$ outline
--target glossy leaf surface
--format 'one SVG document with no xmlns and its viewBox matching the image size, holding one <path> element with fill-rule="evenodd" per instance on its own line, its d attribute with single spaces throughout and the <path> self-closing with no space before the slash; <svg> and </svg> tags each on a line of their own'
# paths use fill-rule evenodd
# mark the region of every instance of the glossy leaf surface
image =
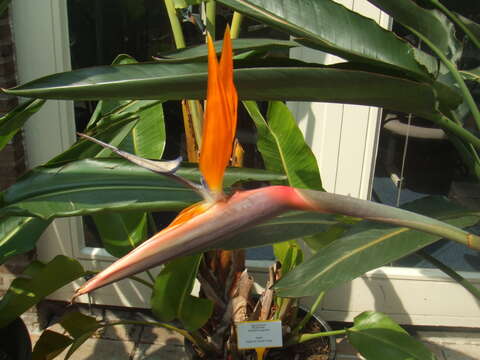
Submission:
<svg viewBox="0 0 480 360">
<path fill-rule="evenodd" d="M 0 117 L 0 150 L 4 148 L 17 132 L 22 128 L 26 121 L 42 107 L 46 100 L 35 99 L 31 99 L 19 105 L 12 110 L 8 113 Z"/>
<path fill-rule="evenodd" d="M 432 59 L 424 53 L 417 52 L 413 47 L 390 32 L 382 28 L 372 20 L 358 14 L 331 0 L 219 0 L 219 2 L 237 11 L 275 28 L 285 31 L 291 35 L 308 41 L 307 45 L 339 56 L 352 61 L 376 64 L 393 67 L 420 77 L 427 77 L 427 71 L 424 65 L 433 71 Z"/>
<path fill-rule="evenodd" d="M 428 118 L 437 113 L 437 93 L 440 101 L 451 108 L 457 107 L 461 99 L 454 90 L 447 88 L 444 92 L 434 91 L 430 85 L 387 75 L 357 70 L 349 70 L 332 67 L 311 66 L 301 67 L 269 67 L 268 60 L 263 67 L 238 68 L 243 64 L 235 63 L 235 83 L 241 100 L 280 100 L 317 101 L 377 106 L 405 112 L 410 112 Z M 205 63 L 182 64 L 162 64 L 146 63 L 138 64 L 97 67 L 56 74 L 35 80 L 7 91 L 10 94 L 29 97 L 84 100 L 109 99 L 156 99 L 160 100 L 205 99 L 207 72 Z M 248 62 L 243 66 L 252 66 Z"/>
<path fill-rule="evenodd" d="M 169 322 L 175 319 L 180 320 L 185 328 L 190 331 L 196 330 L 205 324 L 211 316 L 213 309 L 213 304 L 209 299 L 195 297 L 191 294 L 199 265 L 202 259 L 202 254 L 178 258 L 166 264 L 156 279 L 154 289 L 151 300 L 151 307 L 154 314 L 161 322 Z"/>
<path fill-rule="evenodd" d="M 45 264 L 37 261 L 32 262 L 23 273 L 23 277 L 20 277 L 13 280 L 7 292 L 0 301 L 0 327 L 4 326 L 33 306 L 48 295 L 81 276 L 84 272 L 82 267 L 76 260 L 60 255 L 49 262 Z"/>
<path fill-rule="evenodd" d="M 250 38 L 246 39 L 232 39 L 234 53 L 244 52 L 253 50 L 257 51 L 280 50 L 287 50 L 301 45 L 293 41 L 263 38 Z M 177 51 L 164 53 L 160 54 L 155 60 L 159 62 L 177 62 L 198 61 L 207 60 L 207 49 L 206 45 L 198 45 L 196 46 L 188 47 Z M 220 53 L 223 45 L 223 41 L 214 41 L 214 47 L 218 55 Z"/>
<path fill-rule="evenodd" d="M 421 33 L 425 36 L 434 44 L 451 60 L 455 61 L 459 58 L 462 48 L 460 43 L 455 36 L 455 28 L 452 22 L 443 14 L 437 10 L 427 9 L 417 5 L 414 1 L 408 0 L 404 1 L 388 0 L 367 0 L 394 18 L 398 22 Z"/>
<path fill-rule="evenodd" d="M 275 101 L 269 104 L 267 115 L 267 120 L 263 117 L 256 103 L 252 101 L 245 101 L 244 104 L 256 126 L 258 135 L 257 146 L 261 154 L 267 169 L 275 172 L 284 173 L 287 177 L 290 186 L 298 188 L 308 188 L 314 190 L 323 190 L 316 158 L 306 142 L 293 116 L 287 106 L 281 102 Z"/>
<path fill-rule="evenodd" d="M 191 190 L 167 178 L 138 167 L 127 162 L 122 159 L 89 159 L 76 162 L 36 168 L 4 192 L 3 206 L 0 210 L 1 215 L 13 215 L 36 216 L 46 219 L 54 217 L 84 215 L 107 210 L 179 210 L 191 204 L 200 200 L 199 196 Z M 231 186 L 234 182 L 252 180 L 267 181 L 284 179 L 284 175 L 261 170 L 256 170 L 241 168 L 232 168 L 227 170 L 224 182 L 226 186 Z M 195 182 L 201 179 L 197 167 L 184 167 L 178 170 L 177 174 Z"/>
<path fill-rule="evenodd" d="M 0 219 L 0 264 L 2 264 L 9 258 L 13 256 L 27 252 L 35 248 L 36 241 L 50 223 L 50 221 L 48 221 L 33 217 L 13 217 L 5 217 Z"/>
<path fill-rule="evenodd" d="M 368 271 L 384 265 L 424 247 L 441 238 L 439 235 L 434 235 L 416 231 L 401 227 L 396 227 L 365 221 L 361 221 L 345 233 L 343 237 L 333 242 L 299 266 L 275 285 L 278 296 L 297 297 L 311 295 L 353 279 Z M 447 223 L 461 228 L 473 225 L 479 220 L 478 214 L 474 214 L 456 206 L 442 198 L 421 198 L 405 207 L 411 211 L 439 219 Z"/>
<path fill-rule="evenodd" d="M 143 212 L 126 212 L 122 213 L 110 212 L 104 212 L 93 216 L 92 217 L 101 238 L 102 243 L 105 249 L 112 255 L 116 257 L 122 257 L 141 243 L 147 239 L 147 214 Z"/>
<path fill-rule="evenodd" d="M 370 360 L 382 360 L 386 359 L 397 360 L 436 360 L 435 355 L 422 343 L 410 335 L 390 318 L 382 313 L 370 311 L 359 314 L 354 320 L 354 326 L 347 330 L 348 341 L 366 358 Z"/>
</svg>

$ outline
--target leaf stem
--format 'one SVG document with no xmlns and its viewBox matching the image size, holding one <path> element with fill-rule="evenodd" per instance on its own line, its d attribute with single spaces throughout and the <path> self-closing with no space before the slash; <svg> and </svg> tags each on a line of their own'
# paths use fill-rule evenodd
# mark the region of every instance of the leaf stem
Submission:
<svg viewBox="0 0 480 360">
<path fill-rule="evenodd" d="M 307 313 L 299 323 L 293 330 L 292 333 L 296 335 L 299 333 L 312 317 L 318 307 L 321 303 L 325 295 L 325 291 L 321 291 L 323 292 L 320 292 L 314 303 L 311 307 L 309 311 Z"/>
<path fill-rule="evenodd" d="M 443 115 L 438 116 L 429 118 L 436 124 L 443 129 L 448 131 L 454 134 L 464 141 L 471 144 L 474 148 L 480 149 L 480 139 L 470 132 L 454 122 L 447 117 Z"/>
<path fill-rule="evenodd" d="M 455 13 L 451 11 L 445 6 L 437 0 L 429 0 L 430 3 L 442 12 L 448 17 L 450 18 L 450 20 L 460 27 L 475 45 L 479 48 L 480 48 L 480 41 L 470 30 L 465 24 Z"/>
<path fill-rule="evenodd" d="M 175 43 L 177 49 L 185 48 L 186 45 L 182 29 L 181 24 L 178 18 L 173 0 L 164 0 L 166 7 L 173 34 Z"/>
<path fill-rule="evenodd" d="M 409 30 L 423 41 L 439 58 L 449 70 L 456 81 L 469 108 L 475 120 L 478 129 L 480 130 L 480 112 L 469 90 L 455 64 L 448 59 L 437 46 L 421 33 L 410 27 L 406 26 Z"/>
<path fill-rule="evenodd" d="M 231 28 L 231 37 L 232 39 L 236 39 L 238 38 L 240 34 L 241 26 L 243 19 L 243 14 L 240 13 L 235 11 L 233 15 L 232 23 Z"/>
<path fill-rule="evenodd" d="M 346 334 L 347 330 L 343 329 L 344 330 L 335 330 L 331 331 L 314 333 L 308 334 L 301 334 L 297 336 L 290 339 L 286 344 L 286 346 L 289 346 L 295 344 L 299 344 L 304 342 L 322 337 L 341 335 L 342 335 Z"/>
<path fill-rule="evenodd" d="M 480 290 L 470 282 L 463 277 L 457 272 L 446 264 L 435 258 L 423 250 L 416 251 L 416 255 L 426 260 L 435 266 L 449 276 L 463 287 L 468 291 L 478 300 L 480 300 Z"/>
<path fill-rule="evenodd" d="M 211 0 L 206 2 L 205 7 L 206 5 L 206 25 L 207 31 L 211 36 L 214 41 L 216 38 L 216 2 L 215 0 Z"/>
</svg>

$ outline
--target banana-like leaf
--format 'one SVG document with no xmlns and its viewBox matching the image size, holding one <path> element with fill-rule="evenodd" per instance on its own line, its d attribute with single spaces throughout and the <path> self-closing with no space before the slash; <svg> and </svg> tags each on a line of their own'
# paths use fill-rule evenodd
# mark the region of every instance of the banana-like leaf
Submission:
<svg viewBox="0 0 480 360">
<path fill-rule="evenodd" d="M 130 133 L 124 140 L 119 147 L 120 149 L 134 154 L 138 156 L 153 159 L 161 159 L 166 143 L 166 137 L 164 121 L 163 105 L 159 102 L 155 105 L 138 113 L 139 120 Z"/>
<path fill-rule="evenodd" d="M 246 39 L 236 39 L 232 40 L 232 44 L 234 53 L 240 53 L 251 51 L 253 50 L 262 52 L 272 50 L 287 50 L 291 48 L 301 46 L 300 44 L 294 41 L 264 38 L 254 39 L 256 38 L 250 38 Z M 178 50 L 162 53 L 155 60 L 159 62 L 185 62 L 207 60 L 207 55 L 208 53 L 206 45 L 198 45 Z M 218 55 L 220 53 L 223 46 L 223 41 L 219 40 L 214 42 L 215 49 Z"/>
<path fill-rule="evenodd" d="M 263 117 L 256 103 L 252 101 L 243 101 L 245 106 L 256 126 L 258 135 L 257 147 L 261 154 L 267 169 L 285 173 L 287 177 L 289 185 L 298 188 L 307 188 L 324 191 L 321 180 L 318 165 L 315 156 L 306 142 L 291 112 L 284 103 L 277 101 L 269 103 L 266 121 Z M 290 265 L 294 266 L 291 257 L 293 256 L 300 261 L 303 260 L 300 247 L 295 241 L 291 240 L 287 244 L 274 243 L 274 252 L 277 259 L 283 264 L 283 260 L 289 262 L 283 268 L 283 274 L 289 270 Z"/>
<path fill-rule="evenodd" d="M 368 271 L 384 265 L 420 249 L 442 238 L 442 236 L 418 232 L 404 227 L 394 227 L 387 225 L 381 225 L 367 221 L 362 221 L 350 229 L 342 238 L 335 241 L 310 258 L 278 282 L 275 287 L 278 295 L 288 297 L 298 297 L 312 295 L 353 279 Z M 424 198 L 411 203 L 405 208 L 416 213 L 411 213 L 409 221 L 405 221 L 406 226 L 408 222 L 418 224 L 423 223 L 428 226 L 428 222 L 424 219 L 420 219 L 418 213 L 441 220 L 448 224 L 463 228 L 475 224 L 479 219 L 479 214 L 474 214 L 456 206 L 442 198 Z M 358 209 L 359 216 L 364 216 L 371 219 L 381 215 L 369 216 L 365 207 L 365 211 Z M 383 216 L 393 221 L 401 218 L 385 211 Z"/>
<path fill-rule="evenodd" d="M 179 210 L 191 204 L 200 200 L 199 196 L 191 190 L 167 178 L 138 167 L 122 159 L 87 159 L 79 161 L 35 168 L 4 192 L 1 201 L 0 216 L 12 215 L 31 216 L 37 216 L 44 219 L 50 219 L 55 217 L 85 215 L 108 210 Z M 284 175 L 262 170 L 239 168 L 229 168 L 226 173 L 224 183 L 226 187 L 240 181 L 279 181 L 285 178 Z M 197 181 L 201 178 L 197 166 L 185 166 L 178 170 L 177 174 L 190 180 Z"/>
<path fill-rule="evenodd" d="M 437 10 L 427 9 L 420 6 L 411 0 L 402 1 L 392 0 L 367 0 L 394 18 L 398 22 L 421 33 L 425 36 L 434 44 L 450 59 L 455 62 L 461 55 L 462 46 L 455 36 L 455 29 L 454 25 L 444 14 Z"/>
<path fill-rule="evenodd" d="M 53 359 L 65 350 L 69 346 L 72 344 L 73 340 L 68 336 L 63 335 L 54 331 L 48 330 L 44 330 L 41 335 L 35 344 L 32 355 L 32 360 L 46 360 Z"/>
<path fill-rule="evenodd" d="M 17 317 L 36 304 L 46 296 L 55 291 L 84 274 L 84 270 L 78 261 L 64 256 L 59 255 L 49 262 L 45 264 L 37 261 L 31 263 L 23 273 L 21 277 L 15 279 L 11 284 L 7 292 L 0 301 L 0 327 L 4 327 Z"/>
<path fill-rule="evenodd" d="M 0 118 L 0 150 L 4 148 L 17 132 L 22 128 L 26 121 L 42 107 L 46 100 L 35 99 L 31 99 L 21 104 L 16 107 L 11 111 Z"/>
<path fill-rule="evenodd" d="M 264 119 L 256 103 L 252 101 L 245 101 L 244 104 L 256 126 L 258 134 L 257 147 L 261 154 L 265 164 L 266 169 L 277 172 L 286 174 L 290 186 L 300 188 L 306 188 L 314 190 L 323 190 L 317 161 L 312 151 L 306 143 L 302 134 L 293 116 L 287 106 L 283 102 L 276 101 L 269 104 L 267 115 L 267 120 Z"/>
<path fill-rule="evenodd" d="M 100 235 L 103 246 L 110 254 L 116 257 L 121 257 L 125 255 L 147 239 L 147 214 L 144 212 L 127 212 L 123 213 L 109 212 L 102 212 L 104 213 L 95 214 L 92 218 Z"/>
<path fill-rule="evenodd" d="M 285 31 L 291 35 L 306 40 L 304 44 L 339 56 L 352 61 L 377 64 L 383 66 L 392 67 L 420 78 L 428 78 L 428 72 L 433 73 L 436 68 L 434 59 L 422 52 L 418 51 L 406 42 L 397 37 L 391 32 L 382 28 L 372 20 L 358 14 L 331 0 L 284 0 L 280 2 L 276 0 L 219 0 L 219 2 L 237 11 L 280 30 Z"/>
<path fill-rule="evenodd" d="M 213 311 L 213 304 L 210 300 L 203 298 L 199 298 L 191 295 L 199 265 L 202 259 L 202 254 L 178 258 L 167 263 L 155 280 L 155 284 L 151 299 L 151 307 L 154 314 L 161 322 L 170 322 L 176 319 L 180 320 L 185 328 L 190 331 L 196 330 L 203 326 L 209 319 Z"/>
<path fill-rule="evenodd" d="M 72 344 L 65 357 L 66 360 L 71 357 L 76 350 L 98 330 L 102 325 L 94 318 L 83 314 L 79 312 L 70 312 L 66 313 L 60 321 L 61 326 L 67 331 L 72 338 Z"/>
<path fill-rule="evenodd" d="M 390 318 L 381 313 L 369 311 L 359 314 L 354 320 L 354 326 L 347 329 L 347 335 L 350 342 L 364 357 L 370 360 L 403 360 L 407 359 L 412 360 L 436 360 L 435 355 L 422 343 L 410 335 Z"/>
<path fill-rule="evenodd" d="M 357 70 L 340 69 L 333 66 L 271 66 L 271 62 L 264 60 L 262 67 L 239 68 L 235 70 L 235 83 L 241 99 L 248 100 L 278 100 L 317 101 L 377 106 L 415 114 L 427 118 L 438 115 L 437 105 L 438 101 L 453 110 L 462 100 L 454 89 L 448 88 L 441 92 L 434 89 L 431 85 L 388 75 Z M 47 76 L 5 91 L 10 94 L 29 97 L 84 100 L 107 99 L 157 99 L 162 100 L 201 99 L 205 98 L 207 71 L 206 64 L 202 63 L 176 64 L 145 63 L 137 64 L 95 67 Z M 246 66 L 252 62 L 237 62 L 235 66 Z"/>
<path fill-rule="evenodd" d="M 33 217 L 5 217 L 0 219 L 0 265 L 4 263 L 9 258 L 13 256 L 27 252 L 33 249 L 38 238 L 50 223 L 49 221 Z"/>
<path fill-rule="evenodd" d="M 108 131 L 107 135 L 118 141 L 112 141 L 112 139 L 100 139 L 94 128 L 90 128 L 89 132 L 98 139 L 118 147 L 123 150 L 145 158 L 160 159 L 163 155 L 166 139 L 162 101 L 142 100 L 132 100 L 127 102 L 119 100 L 111 100 L 109 101 L 100 101 L 94 115 L 89 123 L 96 126 L 96 128 L 118 122 L 118 118 L 129 118 L 134 117 L 138 119 L 133 127 L 124 127 L 117 131 Z M 118 257 L 123 256 L 139 244 L 147 239 L 147 213 L 139 211 L 123 213 L 107 212 L 91 215 L 100 235 L 103 246 L 112 255 Z M 136 60 L 126 55 L 120 55 L 114 60 L 114 64 L 127 64 L 136 63 Z M 89 145 L 92 150 L 100 148 L 95 157 L 104 156 L 105 150 L 88 140 Z M 87 141 L 83 139 L 78 142 Z"/>
</svg>

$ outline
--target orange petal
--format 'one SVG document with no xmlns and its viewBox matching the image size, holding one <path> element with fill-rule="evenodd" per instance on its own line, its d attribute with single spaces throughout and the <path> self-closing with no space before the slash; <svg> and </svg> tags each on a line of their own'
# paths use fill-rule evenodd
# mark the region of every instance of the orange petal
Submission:
<svg viewBox="0 0 480 360">
<path fill-rule="evenodd" d="M 208 210 L 212 205 L 208 203 L 203 202 L 199 202 L 192 205 L 182 210 L 174 219 L 168 226 L 161 231 L 162 232 L 166 230 L 179 225 Z"/>
<path fill-rule="evenodd" d="M 233 81 L 233 71 L 232 48 L 229 30 L 227 27 L 224 38 L 224 42 L 220 64 L 218 62 L 212 40 L 208 35 L 208 71 L 207 98 L 203 128 L 202 141 L 202 145 L 200 153 L 200 169 L 210 190 L 217 196 L 222 193 L 224 171 L 228 164 L 231 156 L 236 127 L 237 101 L 237 93 Z"/>
</svg>

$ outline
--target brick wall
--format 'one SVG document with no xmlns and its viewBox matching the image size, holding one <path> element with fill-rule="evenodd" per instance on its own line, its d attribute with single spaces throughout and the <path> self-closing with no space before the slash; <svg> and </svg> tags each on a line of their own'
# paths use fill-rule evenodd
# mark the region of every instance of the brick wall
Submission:
<svg viewBox="0 0 480 360">
<path fill-rule="evenodd" d="M 4 88 L 8 88 L 16 85 L 15 61 L 10 20 L 7 10 L 0 18 L 0 87 Z M 0 191 L 14 183 L 15 179 L 25 171 L 24 154 L 21 134 L 17 134 L 14 138 L 0 153 Z M 16 98 L 2 93 L 0 93 L 0 114 L 2 115 L 6 113 L 16 106 L 18 102 Z"/>
<path fill-rule="evenodd" d="M 18 133 L 4 149 L 0 151 L 0 190 L 3 190 L 15 182 L 16 179 L 26 171 L 22 134 Z M 16 77 L 14 47 L 12 37 L 11 21 L 7 10 L 0 18 L 0 87 L 7 88 L 14 86 L 16 83 Z M 0 292 L 4 291 L 9 285 L 12 279 L 30 262 L 34 255 L 30 253 L 12 258 L 4 264 L 0 266 Z M 3 115 L 15 107 L 18 103 L 17 98 L 0 93 L 0 115 Z"/>
</svg>

